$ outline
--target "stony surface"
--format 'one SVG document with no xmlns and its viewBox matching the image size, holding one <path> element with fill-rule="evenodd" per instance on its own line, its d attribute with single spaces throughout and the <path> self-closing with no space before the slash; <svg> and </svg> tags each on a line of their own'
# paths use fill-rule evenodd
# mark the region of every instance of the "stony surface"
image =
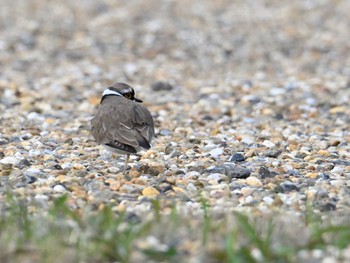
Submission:
<svg viewBox="0 0 350 263">
<path fill-rule="evenodd" d="M 350 149 L 350 60 L 349 1 L 257 1 L 253 3 L 242 1 L 178 1 L 84 1 L 83 5 L 70 1 L 4 1 L 0 13 L 0 113 L 0 194 L 9 191 L 28 200 L 35 200 L 43 205 L 59 195 L 68 194 L 71 206 L 77 208 L 90 204 L 109 203 L 137 214 L 148 213 L 150 198 L 157 198 L 165 202 L 176 203 L 186 211 L 192 211 L 204 196 L 216 211 L 240 210 L 256 213 L 274 211 L 303 213 L 310 205 L 315 212 L 335 211 L 349 211 Z M 121 175 L 124 157 L 113 156 L 97 146 L 89 132 L 91 118 L 104 88 L 115 81 L 130 83 L 152 113 L 156 127 L 156 136 L 152 149 L 132 159 L 128 176 Z"/>
</svg>

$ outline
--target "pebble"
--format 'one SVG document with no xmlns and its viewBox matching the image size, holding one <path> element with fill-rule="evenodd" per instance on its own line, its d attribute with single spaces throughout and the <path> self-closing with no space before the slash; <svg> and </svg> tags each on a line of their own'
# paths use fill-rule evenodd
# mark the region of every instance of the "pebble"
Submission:
<svg viewBox="0 0 350 263">
<path fill-rule="evenodd" d="M 241 162 L 245 161 L 245 157 L 241 154 L 240 153 L 236 153 L 230 157 L 229 161 L 232 162 Z"/>
<path fill-rule="evenodd" d="M 270 171 L 266 166 L 263 166 L 259 168 L 259 174 L 261 177 L 262 178 L 268 178 L 273 177 L 273 175 Z"/>
<path fill-rule="evenodd" d="M 268 140 L 264 140 L 262 144 L 267 147 L 270 148 L 274 148 L 276 145 L 272 142 Z"/>
<path fill-rule="evenodd" d="M 233 178 L 244 178 L 242 179 L 249 177 L 251 173 L 250 170 L 243 167 L 237 166 L 233 164 L 223 164 L 221 165 L 220 165 L 213 167 L 207 169 L 208 172 L 215 173 L 225 174 L 230 180 Z"/>
<path fill-rule="evenodd" d="M 186 188 L 187 191 L 190 192 L 197 193 L 195 192 L 199 189 L 192 183 L 189 183 Z"/>
<path fill-rule="evenodd" d="M 274 199 L 268 196 L 264 196 L 266 197 L 263 197 L 263 201 L 268 205 L 272 205 L 274 203 Z"/>
<path fill-rule="evenodd" d="M 22 161 L 21 159 L 17 165 L 18 168 L 22 170 L 22 169 L 26 167 L 31 166 L 31 162 L 30 162 L 26 159 L 22 159 Z"/>
<path fill-rule="evenodd" d="M 246 179 L 245 180 L 246 184 L 253 187 L 259 187 L 263 186 L 263 182 L 262 184 L 261 180 L 254 176 L 251 176 Z"/>
<path fill-rule="evenodd" d="M 218 157 L 224 153 L 224 150 L 221 148 L 217 148 L 212 150 L 208 153 L 212 156 L 212 157 L 217 159 Z"/>
<path fill-rule="evenodd" d="M 150 198 L 156 197 L 160 194 L 158 190 L 156 188 L 152 187 L 145 187 L 142 191 L 142 195 L 148 197 L 152 197 Z"/>
<path fill-rule="evenodd" d="M 299 189 L 295 184 L 289 181 L 285 181 L 285 182 L 280 183 L 276 190 L 276 191 L 280 192 L 285 193 L 293 191 L 298 191 Z"/>
<path fill-rule="evenodd" d="M 169 82 L 162 81 L 158 81 L 153 83 L 152 83 L 151 87 L 153 91 L 170 91 L 174 88 L 173 87 Z"/>
<path fill-rule="evenodd" d="M 9 164 L 16 165 L 20 162 L 17 158 L 10 156 L 6 156 L 8 157 L 5 157 L 2 159 L 0 161 L 1 164 Z"/>
<path fill-rule="evenodd" d="M 238 192 L 244 196 L 245 197 L 250 195 L 257 190 L 255 189 L 257 188 L 249 187 L 242 187 Z"/>
<path fill-rule="evenodd" d="M 62 193 L 66 192 L 66 188 L 62 185 L 60 184 L 56 184 L 58 185 L 53 186 L 53 189 L 55 192 Z"/>
</svg>

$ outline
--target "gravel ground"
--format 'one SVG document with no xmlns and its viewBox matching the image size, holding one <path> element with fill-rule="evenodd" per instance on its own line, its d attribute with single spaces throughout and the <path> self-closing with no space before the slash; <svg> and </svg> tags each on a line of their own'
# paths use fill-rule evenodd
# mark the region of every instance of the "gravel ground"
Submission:
<svg viewBox="0 0 350 263">
<path fill-rule="evenodd" d="M 183 208 L 184 213 L 200 213 L 200 201 L 204 196 L 218 214 L 230 210 L 251 211 L 258 214 L 276 211 L 302 214 L 310 204 L 315 212 L 349 212 L 350 152 L 350 78 L 350 20 L 348 15 L 350 1 L 228 1 L 100 1 L 86 0 L 83 4 L 71 1 L 14 1 L 4 0 L 0 12 L 0 123 L 0 194 L 7 190 L 30 200 L 36 200 L 44 206 L 55 197 L 67 194 L 72 207 L 82 207 L 88 204 L 112 203 L 117 211 L 125 210 L 139 214 L 146 213 L 150 208 L 149 198 L 157 197 L 165 202 L 176 203 Z M 133 86 L 154 117 L 156 128 L 156 136 L 152 149 L 131 159 L 129 177 L 121 174 L 124 157 L 111 155 L 95 143 L 90 133 L 90 121 L 104 88 L 115 82 L 126 82 Z"/>
</svg>

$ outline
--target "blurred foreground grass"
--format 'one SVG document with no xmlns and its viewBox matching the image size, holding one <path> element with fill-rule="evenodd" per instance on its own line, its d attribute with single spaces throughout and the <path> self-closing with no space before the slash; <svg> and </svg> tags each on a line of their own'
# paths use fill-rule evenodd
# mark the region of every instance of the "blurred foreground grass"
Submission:
<svg viewBox="0 0 350 263">
<path fill-rule="evenodd" d="M 202 204 L 202 216 L 182 216 L 175 205 L 167 215 L 162 214 L 162 205 L 160 201 L 151 200 L 153 209 L 149 217 L 143 218 L 131 213 L 118 213 L 108 206 L 96 210 L 89 206 L 83 210 L 74 210 L 68 206 L 66 197 L 57 198 L 49 209 L 40 213 L 29 211 L 27 202 L 9 196 L 5 204 L 0 205 L 0 262 L 63 262 L 67 263 L 74 262 L 308 262 L 307 258 L 319 254 L 320 257 L 331 256 L 339 261 L 347 260 L 344 251 L 350 251 L 350 220 L 340 220 L 341 216 L 319 215 L 309 212 L 297 217 L 288 215 L 250 216 L 236 212 L 229 212 L 219 215 L 215 214 L 204 200 Z"/>
</svg>

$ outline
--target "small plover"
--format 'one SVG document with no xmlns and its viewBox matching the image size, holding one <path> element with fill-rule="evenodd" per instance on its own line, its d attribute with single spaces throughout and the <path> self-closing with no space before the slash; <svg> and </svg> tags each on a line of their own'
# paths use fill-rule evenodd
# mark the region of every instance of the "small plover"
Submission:
<svg viewBox="0 0 350 263">
<path fill-rule="evenodd" d="M 117 83 L 104 90 L 99 106 L 94 117 L 91 122 L 92 128 L 92 134 L 98 144 L 102 145 L 108 150 L 115 153 L 126 154 L 126 157 L 123 172 L 125 175 L 130 154 L 136 154 L 141 148 L 150 149 L 151 145 L 150 146 L 151 141 L 154 136 L 154 124 L 153 119 L 148 109 L 141 104 L 142 100 L 135 98 L 135 93 L 132 87 L 123 83 Z"/>
</svg>

